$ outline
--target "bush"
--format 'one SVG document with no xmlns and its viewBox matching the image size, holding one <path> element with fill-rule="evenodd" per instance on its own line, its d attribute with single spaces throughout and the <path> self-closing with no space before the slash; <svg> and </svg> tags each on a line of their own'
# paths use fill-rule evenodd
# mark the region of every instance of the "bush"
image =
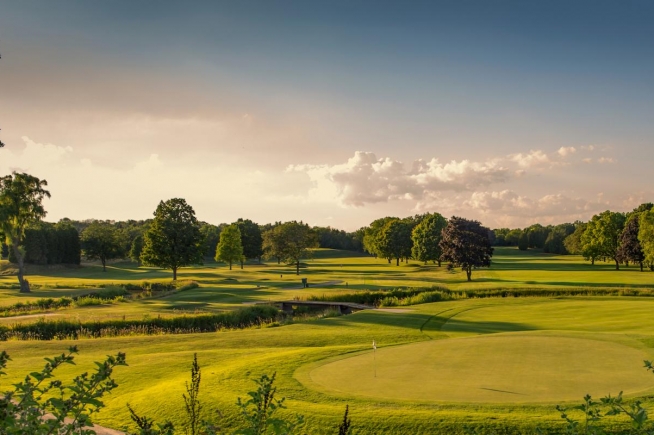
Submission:
<svg viewBox="0 0 654 435">
<path fill-rule="evenodd" d="M 104 363 L 96 363 L 97 367 L 95 372 L 91 374 L 85 373 L 75 378 L 69 386 L 54 378 L 54 372 L 64 364 L 74 364 L 74 354 L 77 354 L 77 347 L 70 347 L 68 353 L 46 359 L 47 363 L 41 371 L 28 374 L 24 380 L 14 385 L 14 389 L 0 394 L 0 433 L 7 435 L 81 434 L 86 435 L 95 434 L 94 430 L 86 428 L 93 426 L 90 417 L 104 406 L 101 400 L 104 395 L 111 392 L 117 385 L 112 378 L 114 367 L 127 365 L 124 354 L 119 353 L 114 357 L 109 355 Z M 3 370 L 11 359 L 4 350 L 0 355 L 0 375 L 4 375 Z M 45 418 L 49 413 L 55 418 Z"/>
<path fill-rule="evenodd" d="M 107 286 L 107 287 L 94 291 L 84 296 L 84 297 L 100 299 L 106 300 L 110 300 L 115 298 L 119 296 L 126 296 L 130 294 L 125 287 L 121 286 Z"/>
</svg>

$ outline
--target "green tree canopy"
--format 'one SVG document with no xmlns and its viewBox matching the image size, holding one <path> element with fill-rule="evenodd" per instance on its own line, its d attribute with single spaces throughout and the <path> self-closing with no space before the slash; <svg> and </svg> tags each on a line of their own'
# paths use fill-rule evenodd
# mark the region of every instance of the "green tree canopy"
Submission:
<svg viewBox="0 0 654 435">
<path fill-rule="evenodd" d="M 316 235 L 307 224 L 295 221 L 290 221 L 277 226 L 264 233 L 264 249 L 269 256 L 296 264 L 296 274 L 299 275 L 300 260 L 309 256 L 311 248 L 317 247 L 318 243 Z"/>
<path fill-rule="evenodd" d="M 577 221 L 574 225 L 574 231 L 564 239 L 564 246 L 568 253 L 578 255 L 582 254 L 583 246 L 581 240 L 586 228 L 587 224 L 582 222 Z"/>
<path fill-rule="evenodd" d="M 507 233 L 505 237 L 505 241 L 508 246 L 518 246 L 518 244 L 524 232 L 523 230 L 519 229 L 512 229 Z"/>
<path fill-rule="evenodd" d="M 103 271 L 106 271 L 106 262 L 109 260 L 123 257 L 125 253 L 123 243 L 118 230 L 112 225 L 108 223 L 96 221 L 87 227 L 81 234 L 81 238 L 83 254 L 88 260 L 99 260 L 103 267 Z"/>
<path fill-rule="evenodd" d="M 220 240 L 217 245 L 215 260 L 224 262 L 229 264 L 229 270 L 232 270 L 232 264 L 235 262 L 241 262 L 241 266 L 244 253 L 243 246 L 241 240 L 241 234 L 237 224 L 232 224 L 223 229 L 220 235 Z"/>
<path fill-rule="evenodd" d="M 203 245 L 204 239 L 200 231 L 200 225 L 191 206 L 182 198 L 174 198 L 165 202 L 161 200 L 154 214 L 154 219 L 144 236 L 144 245 L 141 259 L 144 264 L 172 269 L 173 273 L 173 279 L 176 280 L 178 268 L 194 264 L 201 264 L 203 256 Z"/>
<path fill-rule="evenodd" d="M 620 244 L 618 250 L 618 257 L 620 261 L 625 263 L 632 262 L 638 264 L 640 267 L 641 273 L 643 271 L 645 256 L 638 237 L 640 228 L 639 221 L 640 213 L 635 213 L 630 216 L 620 237 Z"/>
<path fill-rule="evenodd" d="M 411 238 L 412 230 L 412 223 L 405 220 L 395 219 L 387 222 L 378 234 L 378 249 L 384 258 L 395 258 L 398 266 L 401 258 L 410 258 L 413 243 Z"/>
<path fill-rule="evenodd" d="M 489 229 L 483 226 L 478 221 L 470 220 L 454 216 L 449 221 L 442 234 L 442 238 L 440 245 L 443 252 L 442 257 L 443 261 L 449 261 L 453 266 L 462 268 L 466 273 L 468 282 L 471 278 L 472 269 L 478 267 L 490 267 L 493 251 L 489 238 Z"/>
<path fill-rule="evenodd" d="M 43 199 L 51 197 L 49 191 L 45 190 L 48 182 L 25 173 L 14 173 L 0 178 L 0 229 L 4 235 L 6 244 L 12 247 L 18 266 L 18 278 L 20 285 L 20 292 L 30 292 L 29 281 L 25 279 L 24 258 L 22 247 L 25 232 L 29 225 L 37 222 L 46 216 L 46 212 L 42 204 Z"/>
<path fill-rule="evenodd" d="M 413 243 L 412 250 L 412 255 L 416 260 L 424 262 L 425 264 L 429 261 L 437 262 L 440 267 L 442 251 L 439 244 L 442 237 L 442 231 L 447 225 L 447 221 L 443 216 L 438 213 L 434 213 L 426 215 L 414 228 L 411 235 Z"/>
<path fill-rule="evenodd" d="M 529 246 L 529 238 L 528 231 L 526 230 L 521 233 L 519 238 L 518 241 L 518 249 L 524 251 L 528 250 Z"/>
<path fill-rule="evenodd" d="M 556 254 L 563 255 L 568 253 L 564 244 L 565 239 L 574 232 L 574 225 L 570 224 L 562 224 L 558 225 L 551 230 L 546 240 L 544 248 L 544 252 Z"/>
<path fill-rule="evenodd" d="M 544 248 L 545 243 L 548 235 L 550 231 L 547 227 L 544 227 L 540 224 L 534 224 L 524 230 L 528 237 L 528 247 L 540 249 Z"/>
<path fill-rule="evenodd" d="M 396 217 L 386 217 L 377 219 L 364 229 L 363 242 L 363 247 L 365 251 L 377 257 L 383 258 L 387 258 L 390 264 L 392 256 L 389 256 L 384 252 L 380 243 L 380 237 L 382 228 L 389 222 L 395 220 L 400 220 Z"/>
<path fill-rule="evenodd" d="M 241 259 L 241 268 L 243 268 L 243 258 L 248 259 L 260 259 L 263 254 L 263 244 L 262 233 L 259 225 L 248 219 L 239 218 L 235 223 L 238 227 L 241 237 L 241 243 L 243 247 L 243 255 Z"/>
<path fill-rule="evenodd" d="M 204 239 L 203 250 L 203 257 L 214 259 L 216 255 L 216 248 L 218 243 L 220 239 L 220 234 L 222 230 L 227 224 L 214 225 L 202 222 L 200 225 L 200 231 Z"/>
<path fill-rule="evenodd" d="M 640 214 L 639 223 L 639 233 L 638 238 L 644 254 L 644 262 L 649 266 L 651 270 L 654 270 L 654 209 L 651 209 Z"/>
<path fill-rule="evenodd" d="M 625 224 L 625 215 L 621 213 L 612 212 L 608 210 L 592 217 L 582 237 L 582 252 L 585 257 L 593 259 L 598 258 L 611 259 L 615 261 L 616 266 L 616 270 L 619 270 L 619 263 L 618 250 L 620 243 L 620 236 Z"/>
<path fill-rule="evenodd" d="M 137 235 L 132 241 L 129 252 L 129 258 L 134 262 L 138 264 L 142 263 L 140 258 L 142 253 L 144 243 L 144 237 L 141 235 Z"/>
</svg>

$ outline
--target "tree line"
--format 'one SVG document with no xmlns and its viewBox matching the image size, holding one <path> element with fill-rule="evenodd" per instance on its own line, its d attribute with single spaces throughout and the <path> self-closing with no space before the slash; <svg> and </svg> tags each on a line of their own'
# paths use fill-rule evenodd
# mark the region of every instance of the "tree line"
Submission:
<svg viewBox="0 0 654 435">
<path fill-rule="evenodd" d="M 446 260 L 450 267 L 461 267 L 470 279 L 473 268 L 489 266 L 493 252 L 492 246 L 516 246 L 523 250 L 534 248 L 557 254 L 580 254 L 593 263 L 597 260 L 614 261 L 617 269 L 623 264 L 637 264 L 654 270 L 654 211 L 651 203 L 643 204 L 629 213 L 607 211 L 594 216 L 589 222 L 578 222 L 546 227 L 536 224 L 524 229 L 503 228 L 491 230 L 479 222 L 458 217 L 447 219 L 438 213 L 429 213 L 402 218 L 386 217 L 375 220 L 369 225 L 351 233 L 327 227 L 313 227 L 298 221 L 260 225 L 246 218 L 217 226 L 198 221 L 192 208 L 182 197 L 159 202 L 152 219 L 139 221 L 132 220 L 120 222 L 91 220 L 79 221 L 64 219 L 55 224 L 43 222 L 46 212 L 41 202 L 50 195 L 46 182 L 28 174 L 15 172 L 0 178 L 0 238 L 3 242 L 2 254 L 18 265 L 18 275 L 21 291 L 29 291 L 29 284 L 24 277 L 25 264 L 80 264 L 81 257 L 100 261 L 104 270 L 109 259 L 129 258 L 140 264 L 172 269 L 174 280 L 180 267 L 202 263 L 207 257 L 231 265 L 264 258 L 293 264 L 298 275 L 302 259 L 309 256 L 311 249 L 319 247 L 360 250 L 398 265 L 411 259 L 439 264 Z"/>
<path fill-rule="evenodd" d="M 627 213 L 615 212 L 608 210 L 595 215 L 587 222 L 580 221 L 545 227 L 538 224 L 522 229 L 513 229 L 503 228 L 493 230 L 491 237 L 495 246 L 517 246 L 521 251 L 533 248 L 556 254 L 572 254 L 581 255 L 593 265 L 597 261 L 607 261 L 614 262 L 617 271 L 623 265 L 636 264 L 642 271 L 647 267 L 654 272 L 654 204 L 644 203 Z"/>
</svg>

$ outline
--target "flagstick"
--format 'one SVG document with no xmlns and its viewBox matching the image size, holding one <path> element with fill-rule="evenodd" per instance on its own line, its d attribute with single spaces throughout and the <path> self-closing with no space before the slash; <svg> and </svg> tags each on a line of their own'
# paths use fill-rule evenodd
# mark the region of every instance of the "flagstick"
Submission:
<svg viewBox="0 0 654 435">
<path fill-rule="evenodd" d="M 373 358 L 374 374 L 375 379 L 376 377 L 376 343 L 374 339 L 373 342 Z"/>
</svg>

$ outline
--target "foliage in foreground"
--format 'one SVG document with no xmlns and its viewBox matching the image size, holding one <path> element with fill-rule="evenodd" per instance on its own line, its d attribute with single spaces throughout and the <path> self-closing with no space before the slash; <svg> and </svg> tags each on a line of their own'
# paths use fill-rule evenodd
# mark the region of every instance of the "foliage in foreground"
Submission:
<svg viewBox="0 0 654 435">
<path fill-rule="evenodd" d="M 642 402 L 637 400 L 631 403 L 626 403 L 621 392 L 615 397 L 607 396 L 602 398 L 598 401 L 592 399 L 591 395 L 585 395 L 583 403 L 570 409 L 577 410 L 583 412 L 583 420 L 579 421 L 574 419 L 569 416 L 569 410 L 557 405 L 557 409 L 561 414 L 561 418 L 566 421 L 565 433 L 571 435 L 603 435 L 613 433 L 604 428 L 603 421 L 606 417 L 617 416 L 626 416 L 631 425 L 630 434 L 650 435 L 654 435 L 654 421 L 650 420 L 646 409 L 642 407 Z M 654 367 L 650 361 L 645 361 L 645 368 L 649 371 L 654 372 Z"/>
<path fill-rule="evenodd" d="M 97 367 L 92 374 L 84 373 L 74 378 L 71 384 L 67 385 L 55 378 L 54 371 L 65 364 L 74 364 L 74 355 L 78 353 L 77 347 L 71 347 L 67 352 L 53 358 L 46 358 L 46 364 L 40 372 L 34 372 L 27 375 L 24 381 L 14 384 L 14 390 L 4 392 L 0 398 L 0 433 L 10 435 L 24 434 L 43 435 L 47 434 L 66 435 L 96 435 L 90 418 L 104 406 L 102 398 L 118 386 L 112 378 L 114 367 L 127 365 L 124 353 L 109 357 L 102 363 L 95 362 Z M 279 416 L 278 411 L 286 408 L 284 404 L 285 398 L 278 399 L 274 373 L 270 376 L 264 375 L 255 381 L 256 389 L 248 393 L 248 400 L 239 398 L 236 404 L 241 418 L 237 428 L 222 428 L 214 422 L 204 419 L 205 407 L 200 401 L 201 371 L 195 353 L 191 369 L 191 381 L 186 383 L 186 393 L 182 395 L 185 413 L 185 419 L 180 432 L 172 422 L 158 423 L 146 416 L 141 416 L 127 403 L 131 417 L 137 428 L 135 433 L 127 430 L 127 435 L 173 435 L 179 433 L 190 435 L 216 435 L 229 433 L 247 435 L 283 434 L 304 433 L 304 418 L 299 414 L 290 419 Z M 621 393 L 615 397 L 607 396 L 596 401 L 588 394 L 580 405 L 568 408 L 556 406 L 566 424 L 555 432 L 571 435 L 604 435 L 622 433 L 645 435 L 654 435 L 654 424 L 640 401 L 626 402 Z M 349 406 L 346 406 L 343 418 L 336 430 L 339 435 L 351 434 L 352 423 L 349 417 Z M 625 416 L 630 428 L 610 429 L 606 417 Z M 4 370 L 11 359 L 4 350 L 0 355 L 0 376 L 6 374 Z M 465 433 L 472 434 L 489 433 L 483 428 L 468 427 L 463 429 Z M 548 430 L 536 428 L 527 433 L 539 434 L 552 433 Z M 645 368 L 654 373 L 654 365 L 649 361 L 645 361 Z M 582 419 L 578 420 L 570 416 L 571 412 L 581 413 Z"/>
<path fill-rule="evenodd" d="M 74 364 L 74 355 L 79 352 L 73 345 L 66 353 L 47 359 L 43 370 L 27 375 L 24 381 L 14 384 L 14 390 L 4 392 L 0 398 L 0 433 L 7 435 L 29 434 L 34 435 L 96 435 L 91 417 L 105 406 L 101 399 L 118 386 L 112 377 L 113 369 L 118 366 L 126 366 L 125 354 L 119 353 L 115 356 L 110 356 L 102 363 L 96 363 L 96 370 L 93 374 L 84 373 L 74 378 L 71 384 L 67 385 L 55 378 L 55 371 L 64 364 Z M 248 400 L 239 398 L 236 404 L 240 411 L 241 419 L 240 427 L 232 430 L 226 430 L 203 418 L 204 407 L 199 398 L 201 379 L 201 371 L 195 353 L 192 365 L 190 383 L 186 383 L 186 393 L 182 395 L 186 417 L 182 431 L 188 435 L 214 435 L 230 433 L 243 435 L 290 434 L 300 431 L 305 421 L 300 414 L 291 419 L 280 418 L 278 411 L 286 408 L 284 404 L 285 398 L 278 399 L 274 373 L 271 377 L 264 375 L 255 381 L 257 389 L 248 393 Z M 179 432 L 171 422 L 160 424 L 145 416 L 140 416 L 127 404 L 132 420 L 137 426 L 137 432 L 127 431 L 127 435 L 172 435 Z M 347 435 L 350 431 L 351 422 L 348 418 L 347 406 L 343 421 L 337 430 L 339 435 Z M 6 374 L 4 370 L 11 359 L 4 350 L 0 355 L 0 376 Z"/>
<path fill-rule="evenodd" d="M 118 386 L 112 377 L 114 367 L 126 365 L 125 354 L 119 353 L 115 356 L 110 356 L 102 363 L 96 363 L 96 370 L 93 374 L 84 373 L 74 378 L 69 386 L 54 378 L 55 370 L 65 364 L 74 364 L 74 355 L 78 353 L 77 348 L 73 346 L 67 352 L 53 358 L 46 358 L 46 363 L 42 371 L 30 373 L 22 382 L 14 384 L 14 390 L 5 392 L 0 399 L 0 433 L 8 435 L 47 435 L 53 434 L 62 435 L 69 434 L 90 435 L 95 434 L 90 417 L 104 407 L 102 397 Z M 0 375 L 4 375 L 6 366 L 11 357 L 4 351 L 0 355 Z"/>
</svg>

